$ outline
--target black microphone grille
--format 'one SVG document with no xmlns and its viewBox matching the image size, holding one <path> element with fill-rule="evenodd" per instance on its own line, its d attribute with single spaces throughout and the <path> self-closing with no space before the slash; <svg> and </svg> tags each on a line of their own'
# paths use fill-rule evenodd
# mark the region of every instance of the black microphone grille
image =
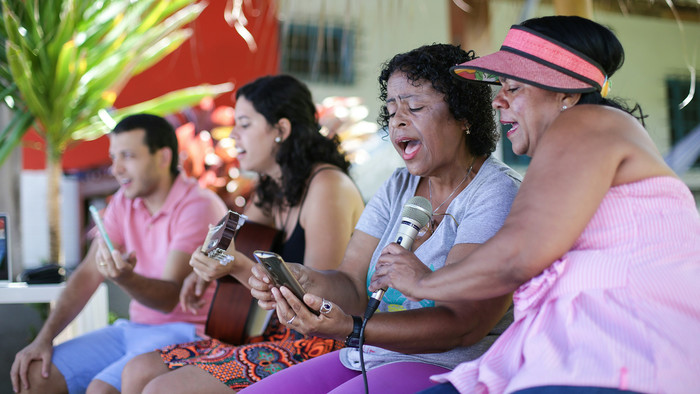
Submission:
<svg viewBox="0 0 700 394">
<path fill-rule="evenodd" d="M 429 222 L 432 216 L 432 203 L 427 199 L 420 196 L 414 196 L 405 204 L 401 214 L 403 218 L 409 218 L 419 223 L 419 228 L 421 228 Z"/>
</svg>

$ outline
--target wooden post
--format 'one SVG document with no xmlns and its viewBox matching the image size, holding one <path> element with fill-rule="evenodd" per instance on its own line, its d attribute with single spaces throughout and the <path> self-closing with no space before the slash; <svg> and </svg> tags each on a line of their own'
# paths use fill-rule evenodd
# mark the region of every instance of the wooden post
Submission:
<svg viewBox="0 0 700 394">
<path fill-rule="evenodd" d="M 574 15 L 590 19 L 594 18 L 593 17 L 593 13 L 592 0 L 554 0 L 553 2 L 555 14 L 560 15 Z"/>
<path fill-rule="evenodd" d="M 463 50 L 474 50 L 477 56 L 481 56 L 490 53 L 494 51 L 491 41 L 490 28 L 489 5 L 487 0 L 471 0 L 467 1 L 459 0 L 454 1 L 450 0 L 445 0 L 450 2 L 449 8 L 450 20 L 450 33 L 452 44 L 460 45 Z"/>
</svg>

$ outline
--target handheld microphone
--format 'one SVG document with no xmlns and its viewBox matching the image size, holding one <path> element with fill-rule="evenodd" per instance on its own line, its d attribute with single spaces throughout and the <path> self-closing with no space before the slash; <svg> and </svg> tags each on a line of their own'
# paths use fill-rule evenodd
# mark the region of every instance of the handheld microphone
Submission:
<svg viewBox="0 0 700 394">
<path fill-rule="evenodd" d="M 424 227 L 430 220 L 432 216 L 432 203 L 427 199 L 420 196 L 413 196 L 404 206 L 401 216 L 401 223 L 398 229 L 395 242 L 409 251 L 420 229 Z M 374 292 L 368 302 L 367 308 L 365 312 L 365 320 L 369 319 L 376 310 L 381 301 L 386 289 L 381 289 Z"/>
<path fill-rule="evenodd" d="M 396 243 L 409 251 L 420 229 L 424 227 L 430 220 L 432 216 L 432 203 L 427 199 L 420 196 L 414 196 L 405 204 L 401 214 L 402 218 L 396 236 Z M 380 304 L 386 289 L 381 289 L 374 292 L 368 301 L 359 333 L 359 342 L 358 346 L 362 373 L 365 389 L 365 393 L 369 393 L 364 360 L 364 353 L 363 349 L 365 328 L 369 319 L 370 319 Z"/>
</svg>

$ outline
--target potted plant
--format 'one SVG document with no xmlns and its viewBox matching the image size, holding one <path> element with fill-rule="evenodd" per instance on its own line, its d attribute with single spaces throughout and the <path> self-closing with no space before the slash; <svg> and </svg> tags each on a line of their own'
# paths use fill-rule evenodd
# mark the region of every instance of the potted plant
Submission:
<svg viewBox="0 0 700 394">
<path fill-rule="evenodd" d="M 153 65 L 182 44 L 192 34 L 186 25 L 197 17 L 207 4 L 188 0 L 100 0 L 0 0 L 2 7 L 0 22 L 0 37 L 4 42 L 4 50 L 0 50 L 0 96 L 15 115 L 8 126 L 0 132 L 0 165 L 20 142 L 27 130 L 33 127 L 45 141 L 48 185 L 47 191 L 50 249 L 49 261 L 63 263 L 60 228 L 61 219 L 60 198 L 61 158 L 69 144 L 98 137 L 109 131 L 115 122 L 132 113 L 145 112 L 165 115 L 199 102 L 204 97 L 217 95 L 232 89 L 230 84 L 198 86 L 172 92 L 158 98 L 120 109 L 111 108 L 118 94 L 131 77 Z"/>
</svg>

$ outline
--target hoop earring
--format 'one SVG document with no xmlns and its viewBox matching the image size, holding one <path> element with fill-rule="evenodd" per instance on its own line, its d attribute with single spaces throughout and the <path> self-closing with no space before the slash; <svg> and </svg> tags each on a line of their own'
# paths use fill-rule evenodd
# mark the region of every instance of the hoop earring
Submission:
<svg viewBox="0 0 700 394">
<path fill-rule="evenodd" d="M 279 144 L 279 143 L 283 142 L 282 141 L 281 137 L 277 136 L 278 137 L 275 137 L 274 141 Z"/>
</svg>

